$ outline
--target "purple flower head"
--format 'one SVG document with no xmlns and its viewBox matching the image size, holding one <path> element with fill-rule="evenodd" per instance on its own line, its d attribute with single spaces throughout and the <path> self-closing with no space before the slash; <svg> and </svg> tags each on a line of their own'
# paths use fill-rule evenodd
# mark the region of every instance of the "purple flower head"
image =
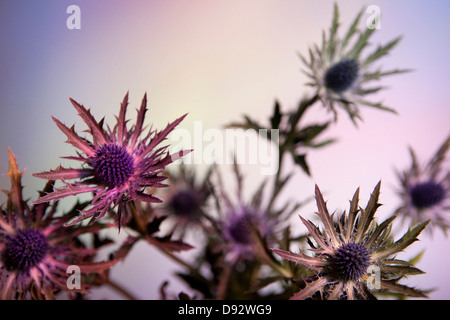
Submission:
<svg viewBox="0 0 450 320">
<path fill-rule="evenodd" d="M 362 243 L 348 242 L 342 244 L 330 255 L 328 269 L 329 267 L 329 276 L 346 281 L 356 281 L 364 275 L 370 263 L 370 254 L 366 247 Z"/>
<path fill-rule="evenodd" d="M 70 296 L 74 293 L 86 293 L 89 288 L 106 280 L 108 270 L 115 264 L 117 260 L 113 260 L 102 262 L 94 262 L 95 255 L 99 247 L 87 248 L 77 237 L 89 231 L 96 232 L 104 226 L 96 223 L 87 228 L 68 227 L 63 229 L 63 224 L 69 221 L 74 215 L 56 216 L 56 203 L 51 206 L 47 203 L 38 204 L 31 207 L 22 199 L 22 190 L 21 177 L 24 171 L 19 171 L 14 155 L 9 149 L 9 171 L 8 176 L 11 181 L 11 187 L 7 194 L 6 207 L 0 209 L 0 299 L 54 299 L 56 294 L 61 291 L 66 291 Z M 80 268 L 80 275 L 81 279 L 79 287 L 69 288 L 67 284 L 68 276 L 67 270 L 71 266 L 76 266 Z M 45 187 L 44 192 L 49 192 L 53 188 L 50 181 Z"/>
<path fill-rule="evenodd" d="M 119 227 L 124 224 L 126 218 L 126 203 L 131 200 L 143 201 L 148 203 L 161 202 L 158 198 L 144 191 L 148 188 L 154 188 L 167 187 L 162 183 L 167 177 L 160 175 L 170 163 L 188 152 L 183 150 L 176 154 L 168 154 L 167 146 L 157 147 L 177 125 L 183 120 L 186 115 L 169 124 L 163 131 L 150 130 L 144 135 L 144 120 L 147 109 L 147 99 L 145 94 L 138 112 L 136 122 L 131 128 L 127 127 L 126 113 L 128 104 L 128 92 L 121 105 L 116 125 L 112 129 L 103 127 L 103 118 L 99 123 L 95 120 L 90 111 L 72 99 L 69 99 L 87 126 L 92 137 L 91 141 L 77 135 L 73 126 L 69 128 L 57 119 L 53 118 L 56 124 L 68 138 L 66 142 L 75 147 L 80 151 L 76 157 L 71 156 L 64 158 L 78 161 L 82 163 L 81 168 L 64 168 L 60 166 L 54 170 L 33 174 L 37 177 L 49 180 L 61 180 L 65 186 L 43 196 L 34 203 L 38 204 L 88 192 L 94 193 L 90 209 L 81 211 L 82 215 L 69 224 L 73 224 L 90 217 L 98 219 L 117 208 L 117 219 Z M 67 180 L 77 180 L 71 184 Z"/>
<path fill-rule="evenodd" d="M 12 236 L 8 234 L 3 255 L 3 259 L 5 266 L 8 270 L 17 270 L 20 272 L 28 273 L 31 268 L 36 266 L 44 260 L 49 248 L 49 244 L 46 236 L 41 233 L 40 231 L 32 229 L 28 229 L 24 230 L 21 230 Z"/>
<path fill-rule="evenodd" d="M 410 193 L 412 204 L 417 208 L 428 208 L 440 203 L 445 197 L 446 191 L 442 185 L 433 181 L 427 181 L 425 182 L 421 182 L 414 185 L 410 188 Z"/>
<path fill-rule="evenodd" d="M 450 226 L 450 220 L 448 217 L 450 205 L 450 170 L 445 166 L 445 162 L 450 145 L 450 137 L 447 138 L 437 151 L 424 166 L 420 164 L 413 149 L 409 148 L 412 161 L 410 167 L 403 171 L 397 171 L 400 187 L 398 191 L 402 202 L 395 212 L 395 214 L 401 217 L 403 221 L 409 220 L 411 224 L 422 222 L 427 220 L 431 220 L 428 230 L 431 234 L 435 227 L 440 228 L 445 234 Z"/>
<path fill-rule="evenodd" d="M 305 285 L 289 299 L 299 299 L 318 298 L 330 300 L 341 299 L 376 299 L 378 290 L 395 293 L 406 296 L 421 297 L 426 297 L 425 292 L 402 284 L 398 282 L 405 276 L 424 273 L 408 262 L 400 259 L 395 256 L 417 240 L 418 235 L 425 229 L 429 221 L 424 222 L 407 231 L 401 238 L 395 241 L 390 233 L 395 216 L 378 223 L 374 216 L 381 205 L 378 201 L 381 187 L 381 180 L 374 189 L 365 208 L 359 205 L 359 187 L 351 199 L 349 211 L 342 213 L 339 217 L 336 213 L 330 214 L 321 192 L 316 184 L 315 191 L 315 197 L 318 210 L 316 213 L 320 219 L 322 227 L 317 226 L 309 220 L 299 216 L 308 231 L 308 250 L 302 248 L 298 253 L 277 249 L 272 249 L 275 253 L 284 259 L 294 262 L 305 267 L 312 273 L 305 277 Z M 378 270 L 379 274 L 377 287 L 372 287 L 373 279 L 369 270 Z M 293 272 L 292 277 L 297 276 Z"/>
<path fill-rule="evenodd" d="M 129 154 L 125 148 L 115 144 L 110 143 L 102 146 L 96 150 L 96 153 L 91 164 L 95 172 L 95 176 L 105 183 L 111 189 L 122 185 L 127 182 L 134 172 L 134 164 L 133 157 Z"/>
<path fill-rule="evenodd" d="M 217 173 L 219 189 L 218 192 L 213 192 L 216 202 L 219 215 L 219 220 L 216 226 L 223 243 L 219 245 L 219 249 L 224 252 L 232 265 L 245 260 L 252 260 L 258 255 L 262 244 L 271 243 L 277 238 L 277 230 L 284 220 L 284 213 L 272 214 L 273 212 L 268 210 L 263 198 L 265 183 L 261 184 L 249 201 L 243 198 L 243 178 L 236 163 L 234 165 L 234 172 L 237 182 L 237 199 L 232 201 L 230 193 L 225 191 L 220 173 L 218 170 Z"/>
<path fill-rule="evenodd" d="M 237 257 L 250 259 L 254 257 L 255 243 L 254 237 L 256 232 L 263 236 L 268 234 L 270 227 L 264 221 L 264 213 L 246 207 L 242 205 L 236 209 L 228 213 L 228 220 L 225 224 L 223 229 L 224 237 L 227 242 L 227 246 L 231 252 L 233 252 Z"/>
<path fill-rule="evenodd" d="M 358 76 L 359 66 L 357 61 L 353 59 L 343 59 L 330 67 L 327 71 L 325 75 L 325 86 L 330 89 L 336 92 L 342 92 L 348 90 L 353 85 L 356 80 Z"/>
<path fill-rule="evenodd" d="M 202 178 L 194 167 L 189 167 L 182 163 L 173 170 L 167 170 L 170 187 L 161 190 L 161 197 L 164 201 L 163 205 L 156 207 L 160 214 L 166 216 L 171 225 L 172 231 L 169 233 L 179 233 L 181 237 L 192 231 L 206 230 L 208 227 L 207 212 L 209 207 L 208 200 L 211 194 L 209 179 L 212 171 L 209 168 Z"/>
<path fill-rule="evenodd" d="M 196 193 L 192 190 L 180 190 L 172 196 L 168 205 L 176 215 L 190 219 L 194 218 L 193 214 L 194 215 L 198 208 L 200 203 L 199 199 Z"/>
</svg>

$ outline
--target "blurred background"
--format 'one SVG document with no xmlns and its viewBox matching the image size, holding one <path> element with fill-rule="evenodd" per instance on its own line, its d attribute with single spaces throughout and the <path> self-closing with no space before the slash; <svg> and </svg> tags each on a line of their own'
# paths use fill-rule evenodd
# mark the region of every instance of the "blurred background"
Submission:
<svg viewBox="0 0 450 320">
<path fill-rule="evenodd" d="M 193 132 L 194 122 L 201 121 L 203 130 L 223 127 L 247 114 L 265 124 L 271 114 L 274 102 L 278 100 L 284 110 L 294 109 L 302 96 L 309 93 L 298 53 L 306 54 L 311 44 L 320 43 L 322 31 L 330 27 L 334 1 L 268 0 L 233 0 L 223 1 L 189 0 L 160 1 L 76 0 L 18 1 L 8 0 L 0 2 L 0 181 L 0 189 L 8 189 L 8 146 L 12 149 L 24 173 L 25 197 L 34 201 L 45 182 L 29 174 L 54 168 L 64 162 L 58 157 L 75 154 L 73 148 L 63 142 L 67 140 L 50 118 L 54 116 L 68 125 L 75 124 L 79 131 L 84 128 L 69 101 L 70 97 L 90 108 L 97 120 L 106 115 L 106 123 L 113 125 L 125 92 L 130 91 L 130 119 L 147 91 L 149 104 L 146 122 L 161 129 L 170 121 L 188 112 L 189 116 L 179 126 Z M 400 201 L 394 192 L 397 184 L 394 168 L 403 169 L 410 165 L 408 146 L 413 146 L 422 162 L 427 161 L 448 135 L 450 117 L 448 79 L 450 44 L 448 39 L 450 2 L 416 0 L 356 1 L 347 0 L 338 2 L 344 30 L 362 8 L 378 4 L 382 13 L 381 28 L 375 32 L 372 41 L 385 43 L 400 35 L 404 38 L 390 55 L 380 60 L 385 68 L 412 68 L 413 72 L 389 77 L 383 82 L 388 88 L 377 97 L 399 112 L 395 115 L 369 108 L 362 108 L 363 123 L 357 129 L 342 111 L 338 123 L 331 126 L 326 135 L 339 140 L 333 145 L 308 153 L 311 178 L 288 162 L 285 169 L 298 171 L 283 195 L 284 199 L 297 198 L 304 199 L 313 195 L 315 182 L 324 190 L 330 211 L 346 209 L 356 187 L 361 186 L 361 205 L 365 204 L 375 184 L 382 179 L 380 218 L 390 215 Z M 161 282 L 169 280 L 168 291 L 176 293 L 185 287 L 172 276 L 179 267 L 145 242 L 133 249 L 128 259 L 112 268 L 111 277 L 139 299 L 158 299 Z M 429 296 L 434 299 L 450 299 L 449 251 L 450 241 L 439 231 L 432 237 L 425 234 L 404 253 L 407 258 L 427 249 L 418 265 L 426 274 L 408 278 L 408 284 L 423 289 L 435 289 Z M 245 173 L 249 195 L 262 178 L 257 165 L 247 165 Z M 81 15 L 80 29 L 69 29 L 66 23 L 72 13 L 65 12 L 70 5 L 78 5 Z M 116 292 L 103 288 L 94 291 L 92 299 L 123 299 Z M 328 119 L 331 115 L 317 108 L 307 116 L 313 121 Z M 312 216 L 316 204 L 311 203 L 299 210 L 301 215 Z M 291 223 L 300 227 L 301 221 L 296 217 Z M 0 194 L 1 204 L 6 196 Z"/>
</svg>

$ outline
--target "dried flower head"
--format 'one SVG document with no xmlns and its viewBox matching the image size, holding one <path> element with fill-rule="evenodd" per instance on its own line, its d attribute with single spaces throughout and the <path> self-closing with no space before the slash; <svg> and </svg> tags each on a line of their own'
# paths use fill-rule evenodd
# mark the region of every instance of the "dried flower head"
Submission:
<svg viewBox="0 0 450 320">
<path fill-rule="evenodd" d="M 402 202 L 401 206 L 396 210 L 395 214 L 400 216 L 404 221 L 408 220 L 410 224 L 416 224 L 427 220 L 431 220 L 429 230 L 431 233 L 435 227 L 440 228 L 445 234 L 450 226 L 450 220 L 448 216 L 450 212 L 450 170 L 444 166 L 448 150 L 450 149 L 450 137 L 448 137 L 431 158 L 424 166 L 420 165 L 413 148 L 409 148 L 412 161 L 411 167 L 406 170 L 397 173 L 401 188 L 399 192 Z"/>
<path fill-rule="evenodd" d="M 358 207 L 359 197 L 359 188 L 355 193 L 351 202 L 348 215 L 344 212 L 337 221 L 333 220 L 334 214 L 329 215 L 326 204 L 317 185 L 315 193 L 318 210 L 317 214 L 321 220 L 325 229 L 321 230 L 310 221 L 300 217 L 307 229 L 310 237 L 308 242 L 314 255 L 310 256 L 303 252 L 295 253 L 283 250 L 273 249 L 275 253 L 285 259 L 305 266 L 315 272 L 312 276 L 306 279 L 306 286 L 294 295 L 290 299 L 304 299 L 312 297 L 318 294 L 325 299 L 371 299 L 375 297 L 370 289 L 376 289 L 390 293 L 420 297 L 425 297 L 424 292 L 398 283 L 403 276 L 424 273 L 407 262 L 399 259 L 394 256 L 415 241 L 428 222 L 423 223 L 408 231 L 398 240 L 394 242 L 390 234 L 392 223 L 395 217 L 390 218 L 378 225 L 374 219 L 375 212 L 380 205 L 378 201 L 380 190 L 380 183 L 378 183 L 373 192 L 365 209 Z M 369 274 L 370 269 L 379 270 L 378 279 Z M 377 284 L 378 288 L 373 285 L 373 281 Z"/>
<path fill-rule="evenodd" d="M 22 198 L 22 189 L 21 178 L 24 171 L 19 171 L 14 155 L 9 149 L 9 171 L 8 176 L 11 181 L 11 187 L 9 191 L 5 191 L 7 198 L 6 208 L 1 209 L 0 218 L 0 299 L 54 299 L 56 294 L 61 291 L 66 291 L 69 295 L 77 292 L 86 293 L 88 288 L 93 284 L 88 281 L 87 274 L 94 274 L 106 280 L 107 272 L 116 262 L 115 260 L 100 262 L 93 262 L 97 249 L 88 248 L 77 238 L 86 232 L 97 232 L 101 225 L 93 225 L 88 228 L 62 227 L 72 216 L 55 217 L 56 205 L 51 206 L 47 203 L 40 204 L 30 207 Z M 69 275 L 68 270 L 69 266 L 76 266 L 80 268 L 80 278 L 79 287 L 68 287 L 67 283 Z M 52 183 L 48 183 L 45 190 L 49 192 Z"/>
<path fill-rule="evenodd" d="M 408 71 L 398 69 L 386 71 L 379 69 L 372 69 L 374 63 L 380 58 L 388 54 L 393 47 L 401 40 L 400 36 L 385 45 L 380 45 L 372 52 L 363 57 L 363 50 L 368 46 L 370 37 L 376 29 L 367 27 L 365 31 L 358 27 L 364 10 L 360 11 L 343 37 L 339 37 L 338 32 L 340 24 L 338 7 L 335 3 L 332 23 L 327 36 L 324 31 L 321 48 L 316 45 L 309 50 L 309 60 L 301 54 L 300 56 L 306 67 L 305 73 L 311 81 L 306 84 L 316 88 L 323 105 L 333 112 L 336 121 L 337 117 L 336 106 L 342 107 L 348 114 L 356 126 L 356 119 L 361 119 L 359 105 L 369 106 L 388 111 L 396 112 L 379 102 L 372 102 L 366 99 L 367 95 L 379 92 L 384 87 L 377 84 L 369 86 L 372 81 L 377 81 L 386 76 Z"/>
<path fill-rule="evenodd" d="M 61 166 L 54 170 L 33 174 L 37 177 L 49 180 L 62 180 L 66 186 L 62 188 L 55 188 L 54 192 L 45 195 L 33 203 L 42 203 L 88 192 L 94 193 L 90 208 L 81 212 L 81 216 L 70 223 L 73 224 L 90 217 L 97 219 L 103 216 L 117 207 L 117 217 L 119 228 L 123 223 L 127 201 L 136 200 L 150 203 L 162 201 L 151 194 L 145 193 L 145 188 L 157 188 L 167 186 L 161 182 L 167 177 L 160 175 L 169 164 L 186 153 L 186 151 L 181 151 L 177 154 L 170 154 L 166 152 L 167 146 L 157 147 L 167 136 L 186 116 L 183 116 L 171 123 L 162 132 L 150 129 L 147 134 L 143 136 L 143 127 L 145 114 L 147 110 L 147 99 L 145 94 L 138 112 L 136 123 L 131 128 L 127 128 L 126 114 L 128 103 L 128 92 L 122 102 L 116 124 L 112 130 L 103 128 L 104 118 L 99 123 L 94 119 L 89 110 L 72 99 L 69 99 L 87 126 L 92 137 L 92 142 L 77 135 L 73 125 L 70 129 L 54 117 L 53 119 L 57 125 L 68 138 L 67 142 L 82 152 L 75 157 L 71 156 L 65 158 L 82 162 L 82 168 L 65 168 Z M 74 179 L 79 181 L 72 183 L 66 181 Z"/>
</svg>

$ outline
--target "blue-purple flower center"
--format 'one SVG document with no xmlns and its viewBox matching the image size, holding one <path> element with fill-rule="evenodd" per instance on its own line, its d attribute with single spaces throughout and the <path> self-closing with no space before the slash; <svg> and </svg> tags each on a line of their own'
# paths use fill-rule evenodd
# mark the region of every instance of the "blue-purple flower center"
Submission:
<svg viewBox="0 0 450 320">
<path fill-rule="evenodd" d="M 418 208 L 428 208 L 433 206 L 441 202 L 445 197 L 445 189 L 438 183 L 431 181 L 420 183 L 413 186 L 410 190 L 410 194 L 413 205 Z"/>
<path fill-rule="evenodd" d="M 38 265 L 45 257 L 48 251 L 49 246 L 46 237 L 38 231 L 33 229 L 22 230 L 13 237 L 11 237 L 7 240 L 3 255 L 3 260 L 6 267 L 11 270 L 18 270 L 22 272 L 28 272 L 30 268 Z"/>
<path fill-rule="evenodd" d="M 197 198 L 194 193 L 189 191 L 181 190 L 174 194 L 170 200 L 169 205 L 172 210 L 176 214 L 180 216 L 190 217 L 197 211 L 199 203 Z"/>
<path fill-rule="evenodd" d="M 122 185 L 128 181 L 128 180 L 134 172 L 134 164 L 132 156 L 127 151 L 124 147 L 109 143 L 98 148 L 92 162 L 92 166 L 94 169 L 97 177 L 111 188 L 114 188 Z"/>
<path fill-rule="evenodd" d="M 356 80 L 358 76 L 359 69 L 359 65 L 357 61 L 353 59 L 345 59 L 331 66 L 327 71 L 325 75 L 325 86 L 337 92 L 342 92 L 347 90 L 353 85 Z"/>
<path fill-rule="evenodd" d="M 329 265 L 330 275 L 339 279 L 346 281 L 350 280 L 355 281 L 359 279 L 365 274 L 370 263 L 370 256 L 368 251 L 362 243 L 349 242 L 348 243 L 342 244 L 334 253 L 330 258 Z"/>
<path fill-rule="evenodd" d="M 235 242 L 246 245 L 252 243 L 252 233 L 256 225 L 256 219 L 254 215 L 250 213 L 245 213 L 239 217 L 235 220 L 229 225 L 229 229 L 228 231 L 231 237 Z"/>
</svg>

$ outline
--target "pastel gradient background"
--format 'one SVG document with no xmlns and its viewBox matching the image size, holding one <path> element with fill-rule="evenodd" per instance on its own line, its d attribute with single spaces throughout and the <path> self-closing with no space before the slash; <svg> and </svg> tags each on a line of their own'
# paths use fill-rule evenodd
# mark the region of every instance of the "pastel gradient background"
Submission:
<svg viewBox="0 0 450 320">
<path fill-rule="evenodd" d="M 306 53 L 309 46 L 320 41 L 322 30 L 328 28 L 331 21 L 333 1 L 267 0 L 226 0 L 120 1 L 116 0 L 76 1 L 48 0 L 44 1 L 0 1 L 0 173 L 5 174 L 8 169 L 7 147 L 11 148 L 24 172 L 25 196 L 33 201 L 45 181 L 30 176 L 31 173 L 52 169 L 62 163 L 60 157 L 74 152 L 51 119 L 52 115 L 69 125 L 75 123 L 79 129 L 83 128 L 67 97 L 71 97 L 90 108 L 98 119 L 106 115 L 106 122 L 112 124 L 124 95 L 130 90 L 131 117 L 146 91 L 150 107 L 146 122 L 159 128 L 185 113 L 190 112 L 181 127 L 192 131 L 194 121 L 202 121 L 203 128 L 220 128 L 232 121 L 240 120 L 244 112 L 263 122 L 270 116 L 275 98 L 287 110 L 295 107 L 302 96 L 309 92 L 297 52 Z M 355 1 L 338 1 L 345 29 L 361 8 L 374 4 L 382 9 L 381 29 L 376 31 L 372 41 L 384 43 L 402 34 L 404 38 L 391 55 L 381 60 L 385 68 L 412 68 L 415 72 L 393 76 L 383 83 L 389 87 L 378 96 L 400 113 L 395 115 L 368 108 L 363 109 L 364 122 L 356 129 L 343 112 L 326 136 L 339 138 L 338 142 L 324 149 L 311 152 L 308 157 L 312 173 L 311 179 L 299 171 L 283 197 L 303 199 L 313 195 L 315 182 L 324 190 L 330 209 L 344 210 L 357 187 L 361 186 L 361 204 L 365 204 L 375 184 L 382 178 L 380 218 L 389 215 L 400 201 L 395 195 L 396 179 L 393 168 L 403 169 L 410 164 L 407 146 L 412 145 L 421 159 L 428 160 L 449 133 L 450 99 L 448 71 L 450 67 L 450 45 L 448 35 L 450 2 L 417 0 Z M 185 288 L 172 275 L 178 267 L 149 245 L 142 243 L 135 247 L 127 260 L 112 269 L 111 277 L 141 299 L 159 299 L 159 285 L 165 280 L 170 280 L 168 290 L 175 293 Z M 426 251 L 418 267 L 428 273 L 407 279 L 407 284 L 424 289 L 437 289 L 429 294 L 432 299 L 450 299 L 450 240 L 438 232 L 433 238 L 424 234 L 403 256 L 413 256 L 426 247 Z M 74 3 L 81 8 L 81 30 L 68 30 L 66 8 Z M 261 178 L 257 169 L 248 167 L 246 173 L 249 194 Z M 94 291 L 94 298 L 122 299 L 120 295 L 105 288 Z M 309 114 L 311 121 L 325 119 L 331 115 L 316 109 L 317 113 Z M 312 202 L 298 213 L 311 217 L 316 206 Z M 8 190 L 10 181 L 3 174 L 0 178 L 0 187 Z M 292 223 L 302 228 L 296 216 Z"/>
</svg>

